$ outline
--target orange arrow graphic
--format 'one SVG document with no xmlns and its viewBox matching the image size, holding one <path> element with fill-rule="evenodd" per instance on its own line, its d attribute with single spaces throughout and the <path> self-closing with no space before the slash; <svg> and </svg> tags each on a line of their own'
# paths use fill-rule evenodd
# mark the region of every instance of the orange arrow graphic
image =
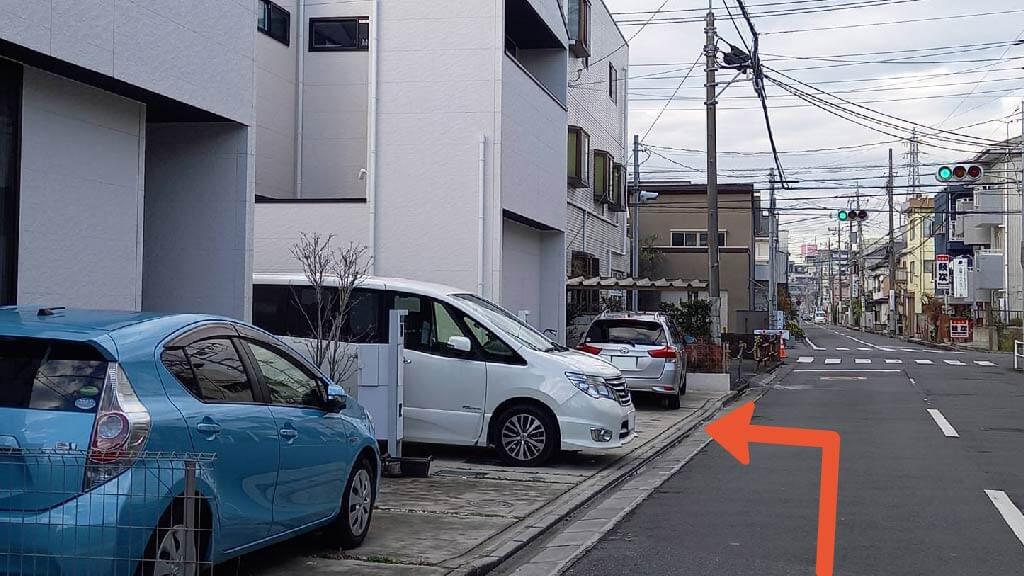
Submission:
<svg viewBox="0 0 1024 576">
<path fill-rule="evenodd" d="M 711 437 L 742 464 L 747 465 L 750 461 L 749 446 L 750 442 L 768 444 L 820 448 L 822 452 L 816 567 L 816 576 L 833 576 L 834 566 L 836 521 L 837 517 L 840 446 L 840 436 L 836 431 L 751 425 L 751 421 L 756 405 L 752 402 L 744 405 L 708 424 L 705 429 Z"/>
</svg>

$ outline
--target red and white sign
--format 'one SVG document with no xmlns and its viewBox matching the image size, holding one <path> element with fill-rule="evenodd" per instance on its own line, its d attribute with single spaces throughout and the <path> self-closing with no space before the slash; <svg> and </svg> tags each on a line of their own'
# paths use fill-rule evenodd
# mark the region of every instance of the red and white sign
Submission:
<svg viewBox="0 0 1024 576">
<path fill-rule="evenodd" d="M 935 280 L 936 288 L 949 288 L 950 284 L 950 256 L 947 254 L 939 254 L 935 256 Z"/>
<path fill-rule="evenodd" d="M 950 338 L 957 340 L 966 340 L 970 338 L 970 320 L 965 318 L 954 318 L 950 320 Z"/>
</svg>

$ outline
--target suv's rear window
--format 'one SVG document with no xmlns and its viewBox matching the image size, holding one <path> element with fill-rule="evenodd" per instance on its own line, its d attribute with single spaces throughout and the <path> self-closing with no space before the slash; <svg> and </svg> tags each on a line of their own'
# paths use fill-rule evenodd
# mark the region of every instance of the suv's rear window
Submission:
<svg viewBox="0 0 1024 576">
<path fill-rule="evenodd" d="M 667 344 L 666 336 L 663 327 L 659 322 L 627 319 L 596 320 L 590 328 L 585 339 L 589 342 L 608 343 L 618 343 L 651 346 L 663 346 Z"/>
<path fill-rule="evenodd" d="M 106 374 L 107 362 L 95 348 L 87 344 L 52 340 L 13 338 L 0 338 L 0 407 L 56 411 L 95 412 Z"/>
</svg>

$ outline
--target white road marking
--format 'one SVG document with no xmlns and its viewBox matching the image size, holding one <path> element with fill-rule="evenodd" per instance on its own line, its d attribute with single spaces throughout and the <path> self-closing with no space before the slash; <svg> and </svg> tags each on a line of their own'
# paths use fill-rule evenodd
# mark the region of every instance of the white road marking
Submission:
<svg viewBox="0 0 1024 576">
<path fill-rule="evenodd" d="M 904 352 L 916 352 L 919 350 L 912 348 L 901 348 L 900 350 Z"/>
<path fill-rule="evenodd" d="M 944 363 L 955 366 L 962 366 L 967 365 L 963 362 L 958 360 L 944 360 Z"/>
<path fill-rule="evenodd" d="M 798 358 L 797 362 L 800 363 L 813 363 L 814 359 L 814 357 L 809 357 L 803 356 Z"/>
<path fill-rule="evenodd" d="M 887 352 L 895 352 L 896 350 L 892 348 L 884 347 L 880 347 L 878 348 L 880 351 Z"/>
<path fill-rule="evenodd" d="M 981 366 L 996 366 L 996 364 L 990 361 L 984 360 L 976 360 L 975 359 L 974 364 Z"/>
<path fill-rule="evenodd" d="M 872 360 L 868 358 L 856 358 L 855 361 L 856 364 L 871 364 Z"/>
<path fill-rule="evenodd" d="M 1021 543 L 1024 544 L 1024 514 L 1016 506 L 1005 492 L 996 490 L 984 490 L 1005 521 Z"/>
<path fill-rule="evenodd" d="M 940 429 L 946 437 L 954 438 L 958 438 L 959 435 L 953 426 L 948 421 L 940 411 L 936 409 L 928 409 L 927 411 L 931 416 Z"/>
<path fill-rule="evenodd" d="M 932 360 L 924 359 L 915 359 L 915 363 L 920 364 L 929 365 L 933 364 Z"/>
<path fill-rule="evenodd" d="M 855 374 L 860 373 L 899 373 L 903 370 L 893 369 L 843 369 L 796 369 L 792 371 L 795 373 L 851 373 Z"/>
<path fill-rule="evenodd" d="M 838 347 L 834 349 L 837 351 L 849 351 L 850 349 L 846 347 Z"/>
<path fill-rule="evenodd" d="M 888 364 L 901 364 L 904 362 L 900 359 L 885 359 L 885 363 Z"/>
<path fill-rule="evenodd" d="M 865 347 L 860 347 L 856 350 L 861 351 L 871 351 L 872 349 L 873 348 Z"/>
<path fill-rule="evenodd" d="M 818 346 L 813 343 L 810 339 L 805 337 L 806 342 L 811 346 L 813 350 L 818 351 L 825 350 L 825 348 L 818 347 Z"/>
<path fill-rule="evenodd" d="M 841 363 L 841 359 L 835 358 L 826 358 L 824 364 L 829 365 L 839 364 Z"/>
</svg>

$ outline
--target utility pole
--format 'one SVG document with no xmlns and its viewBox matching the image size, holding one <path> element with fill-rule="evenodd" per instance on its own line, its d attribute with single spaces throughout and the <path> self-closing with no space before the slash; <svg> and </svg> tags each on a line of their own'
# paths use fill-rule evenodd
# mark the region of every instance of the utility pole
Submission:
<svg viewBox="0 0 1024 576">
<path fill-rule="evenodd" d="M 829 264 L 828 268 L 829 276 L 829 307 L 828 314 L 834 321 L 834 313 L 835 289 L 834 282 L 833 263 L 835 259 L 831 244 L 830 235 L 827 240 L 827 247 L 829 255 Z"/>
<path fill-rule="evenodd" d="M 639 136 L 635 134 L 633 144 L 633 159 L 634 163 L 633 172 L 633 184 L 634 200 L 633 223 L 632 230 L 633 234 L 632 243 L 632 270 L 634 282 L 640 277 L 639 265 L 639 253 L 640 249 L 639 232 L 639 215 L 641 202 L 640 193 L 640 174 L 639 153 L 640 147 Z M 633 311 L 639 312 L 638 289 L 632 290 L 632 297 Z"/>
<path fill-rule="evenodd" d="M 866 313 L 865 281 L 865 267 L 864 252 L 863 223 L 861 219 L 858 219 L 857 242 L 857 250 L 858 276 L 859 288 L 858 292 L 861 312 L 859 325 L 863 330 Z M 859 213 L 861 207 L 860 200 L 860 189 L 858 184 L 856 194 L 856 206 Z"/>
<path fill-rule="evenodd" d="M 889 224 L 888 249 L 889 287 L 889 299 L 888 332 L 890 336 L 895 336 L 897 327 L 896 316 L 896 263 L 894 229 L 894 210 L 893 187 L 893 149 L 889 148 L 888 175 L 886 185 L 888 198 Z"/>
<path fill-rule="evenodd" d="M 777 311 L 776 256 L 777 244 L 778 240 L 777 235 L 775 193 L 775 174 L 774 168 L 770 170 L 769 179 L 770 194 L 769 207 L 769 292 L 768 296 L 769 322 L 769 327 L 775 329 L 776 325 L 775 322 Z"/>
<path fill-rule="evenodd" d="M 848 253 L 847 256 L 837 264 L 836 277 L 837 275 L 838 301 L 835 314 L 835 320 L 836 324 L 839 324 L 842 313 L 843 297 L 843 288 L 842 284 L 843 280 L 842 268 L 842 264 L 845 260 L 848 268 Z M 837 253 L 842 254 L 842 230 L 841 223 L 836 225 L 837 243 Z"/>
<path fill-rule="evenodd" d="M 709 0 L 709 8 L 706 18 L 706 42 L 705 46 L 706 68 L 706 121 L 707 151 L 708 255 L 709 275 L 708 286 L 712 312 L 712 341 L 720 344 L 722 330 L 721 321 L 720 278 L 719 273 L 718 212 L 717 163 L 716 87 L 717 55 L 715 17 Z"/>
<path fill-rule="evenodd" d="M 850 327 L 854 322 L 853 312 L 854 290 L 854 284 L 853 280 L 854 276 L 853 264 L 854 266 L 853 254 L 854 240 L 853 221 L 849 220 L 848 232 L 849 232 L 848 242 L 847 263 L 847 276 L 850 289 L 849 293 L 848 320 Z"/>
</svg>

